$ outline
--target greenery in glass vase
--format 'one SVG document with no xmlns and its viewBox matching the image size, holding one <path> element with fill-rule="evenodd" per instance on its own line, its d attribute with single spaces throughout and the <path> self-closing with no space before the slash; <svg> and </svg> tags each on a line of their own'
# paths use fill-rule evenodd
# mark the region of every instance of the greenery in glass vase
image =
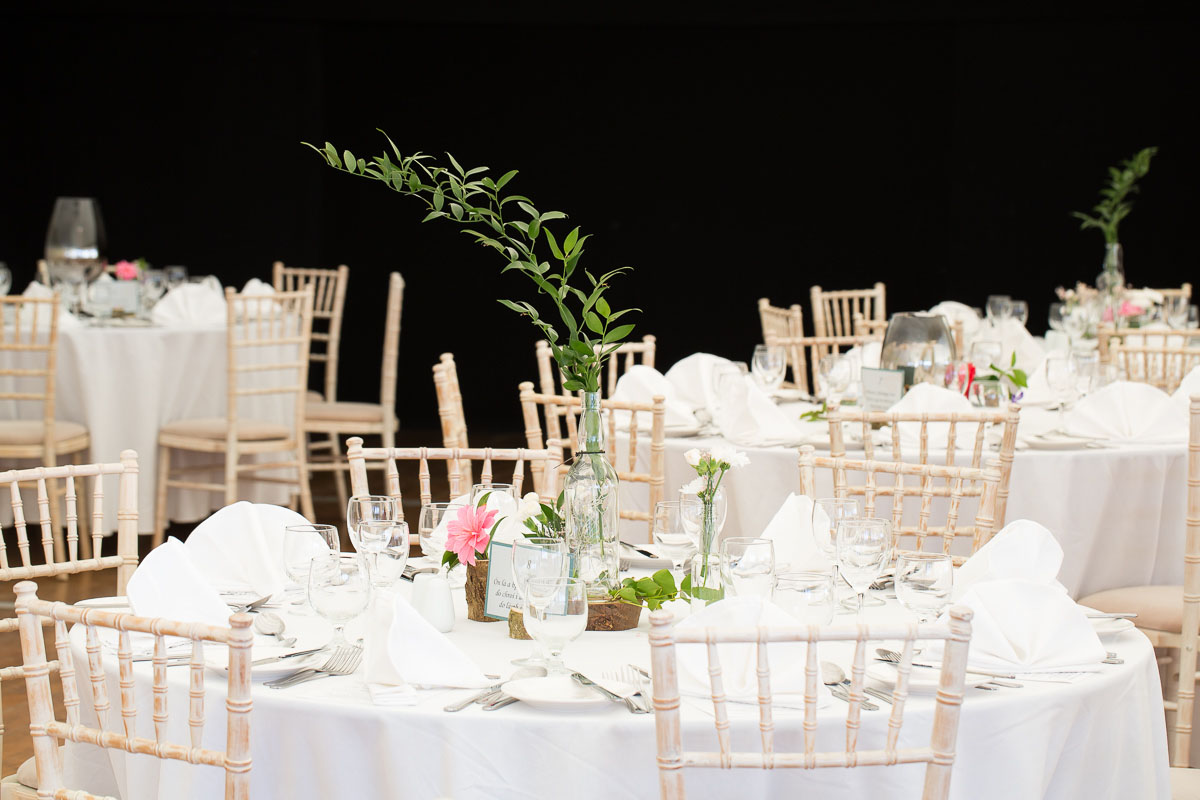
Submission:
<svg viewBox="0 0 1200 800">
<path fill-rule="evenodd" d="M 1157 153 L 1157 147 L 1148 147 L 1139 151 L 1131 158 L 1124 161 L 1117 167 L 1110 167 L 1108 185 L 1100 191 L 1101 201 L 1092 208 L 1093 214 L 1082 212 L 1072 212 L 1072 216 L 1081 220 L 1081 229 L 1095 228 L 1101 230 L 1107 244 L 1118 244 L 1118 225 L 1130 212 L 1133 206 L 1130 196 L 1138 191 L 1136 182 L 1148 173 L 1151 159 Z"/>
<path fill-rule="evenodd" d="M 715 500 L 725 473 L 730 469 L 748 465 L 749 461 L 747 455 L 728 446 L 716 446 L 709 450 L 691 449 L 685 453 L 685 460 L 697 473 L 697 477 L 683 488 L 684 494 L 695 494 L 702 504 L 702 515 L 699 548 L 696 558 L 700 559 L 701 585 L 695 586 L 691 575 L 684 576 L 680 584 L 680 594 L 686 598 L 712 603 L 724 597 L 723 588 L 712 588 L 706 584 L 711 571 L 715 569 L 710 563 L 710 558 L 718 531 L 715 516 Z"/>
<path fill-rule="evenodd" d="M 328 141 L 324 147 L 303 143 L 321 155 L 332 168 L 382 183 L 395 192 L 420 199 L 428 209 L 423 222 L 439 219 L 454 223 L 479 244 L 496 250 L 508 262 L 501 272 L 516 270 L 528 277 L 553 304 L 559 322 L 544 319 L 536 306 L 528 301 L 498 300 L 506 307 L 528 318 L 541 330 L 562 373 L 565 391 L 599 392 L 603 364 L 635 327 L 630 323 L 615 324 L 634 309 L 613 310 L 604 295 L 611 279 L 631 269 L 623 266 L 597 276 L 578 267 L 588 235 L 582 234 L 577 225 L 559 239 L 546 223 L 567 218 L 561 211 L 539 211 L 528 197 L 503 191 L 518 173 L 513 169 L 494 179 L 487 174 L 489 167 L 463 168 L 451 154 L 445 154 L 450 166 L 440 166 L 433 155 L 418 152 L 403 156 L 387 134 L 381 130 L 392 150 L 369 159 L 357 158 L 348 150 L 341 152 Z"/>
</svg>

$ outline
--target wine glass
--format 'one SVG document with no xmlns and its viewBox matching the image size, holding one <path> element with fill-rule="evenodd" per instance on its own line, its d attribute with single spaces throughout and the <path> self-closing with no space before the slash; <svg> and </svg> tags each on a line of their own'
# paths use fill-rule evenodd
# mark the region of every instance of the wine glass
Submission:
<svg viewBox="0 0 1200 800">
<path fill-rule="evenodd" d="M 424 557 L 440 561 L 444 550 L 442 543 L 435 540 L 434 535 L 435 531 L 444 526 L 447 519 L 453 517 L 465 504 L 457 502 L 436 502 L 423 505 L 419 514 L 418 527 L 419 542 L 421 551 Z"/>
<path fill-rule="evenodd" d="M 528 537 L 514 541 L 511 552 L 513 579 L 524 600 L 529 580 L 536 577 L 553 578 L 566 577 L 569 561 L 565 539 L 550 537 Z M 540 666 L 546 662 L 539 643 L 535 640 L 534 653 L 529 657 L 514 659 L 512 663 L 518 666 Z"/>
<path fill-rule="evenodd" d="M 1085 396 L 1095 389 L 1099 387 L 1100 369 L 1101 365 L 1098 350 L 1074 350 L 1071 355 L 1076 377 L 1076 396 Z"/>
<path fill-rule="evenodd" d="M 829 625 L 833 621 L 835 609 L 835 600 L 834 577 L 828 573 L 814 572 L 786 572 L 777 574 L 773 597 L 773 602 L 795 617 L 801 624 Z"/>
<path fill-rule="evenodd" d="M 1189 312 L 1187 298 L 1180 296 L 1170 296 L 1165 298 L 1163 305 L 1165 317 L 1170 328 L 1177 330 L 1185 329 L 1187 326 Z"/>
<path fill-rule="evenodd" d="M 818 362 L 818 377 L 820 381 L 822 398 L 829 404 L 837 404 L 848 389 L 853 378 L 850 363 L 845 357 L 839 354 L 834 353 L 822 356 Z"/>
<path fill-rule="evenodd" d="M 385 521 L 396 520 L 400 518 L 399 502 L 395 499 L 387 496 L 357 495 L 349 499 L 347 507 L 347 531 L 351 542 L 356 552 L 365 552 L 360 544 L 360 537 L 359 528 L 362 523 L 368 521 Z"/>
<path fill-rule="evenodd" d="M 1074 396 L 1077 386 L 1077 378 L 1075 370 L 1075 362 L 1070 353 L 1053 352 L 1046 355 L 1045 366 L 1047 383 L 1058 403 L 1058 425 L 1057 432 L 1065 433 L 1065 408 L 1067 404 Z"/>
<path fill-rule="evenodd" d="M 837 556 L 842 574 L 858 596 L 857 612 L 860 616 L 865 603 L 865 593 L 881 573 L 891 548 L 890 521 L 878 518 L 846 519 L 839 522 L 836 535 L 837 543 Z"/>
<path fill-rule="evenodd" d="M 7 296 L 12 286 L 12 273 L 4 262 L 0 262 L 0 296 Z"/>
<path fill-rule="evenodd" d="M 586 628 L 588 617 L 588 601 L 586 584 L 582 579 L 566 577 L 531 577 L 526 584 L 524 612 L 524 624 L 531 637 L 538 642 L 547 654 L 546 663 L 547 674 L 553 676 L 567 673 L 562 656 L 567 644 L 579 636 Z"/>
<path fill-rule="evenodd" d="M 900 554 L 896 561 L 895 582 L 897 598 L 905 608 L 917 614 L 920 622 L 924 623 L 938 616 L 949 603 L 953 584 L 953 564 L 950 554 L 917 552 Z"/>
<path fill-rule="evenodd" d="M 1002 342 L 995 340 L 978 339 L 970 345 L 969 360 L 976 368 L 977 372 L 991 369 L 991 365 L 1001 364 L 1002 354 Z"/>
<path fill-rule="evenodd" d="M 859 519 L 861 512 L 858 500 L 850 498 L 819 498 L 813 504 L 811 532 L 816 545 L 833 563 L 833 576 L 835 593 L 839 587 L 839 571 L 836 555 L 836 534 L 837 526 L 843 519 Z"/>
<path fill-rule="evenodd" d="M 1048 322 L 1050 329 L 1061 332 L 1065 332 L 1064 323 L 1065 305 L 1061 302 L 1053 302 L 1049 307 Z"/>
<path fill-rule="evenodd" d="M 485 495 L 490 494 L 506 495 L 510 497 L 515 501 L 519 501 L 516 488 L 513 484 L 503 483 L 480 483 L 472 485 L 469 497 L 472 506 L 478 506 L 481 498 Z"/>
<path fill-rule="evenodd" d="M 761 344 L 755 347 L 751 363 L 751 367 L 754 378 L 760 387 L 769 394 L 775 392 L 783 381 L 787 365 L 786 350 L 780 346 Z"/>
<path fill-rule="evenodd" d="M 775 562 L 774 543 L 769 539 L 761 538 L 733 537 L 722 542 L 721 553 L 722 585 L 726 587 L 730 596 L 756 597 L 771 600 L 775 584 Z"/>
<path fill-rule="evenodd" d="M 360 550 L 367 564 L 372 588 L 385 590 L 395 586 L 396 582 L 401 578 L 408 559 L 410 531 L 406 522 L 394 520 L 365 520 L 358 523 Z"/>
<path fill-rule="evenodd" d="M 359 557 L 351 554 L 327 553 L 311 559 L 308 586 L 309 603 L 318 614 L 332 623 L 334 627 L 334 635 L 327 648 L 334 649 L 348 645 L 344 635 L 345 624 L 366 610 L 370 597 L 371 587 L 366 567 Z"/>
<path fill-rule="evenodd" d="M 296 586 L 288 588 L 288 594 L 297 595 L 297 599 L 292 601 L 292 605 L 302 605 L 306 599 L 304 586 L 308 580 L 312 557 L 340 551 L 340 540 L 336 526 L 326 525 L 304 524 L 285 526 L 284 532 L 282 556 L 286 575 Z"/>
<path fill-rule="evenodd" d="M 1200 328 L 1200 306 L 1192 304 L 1193 305 L 1188 305 L 1187 328 L 1190 329 L 1195 329 Z"/>
<path fill-rule="evenodd" d="M 1010 296 L 1006 295 L 991 295 L 987 297 L 986 305 L 986 309 L 988 321 L 994 326 L 999 326 L 1012 315 L 1012 300 Z"/>
<path fill-rule="evenodd" d="M 69 311 L 79 312 L 83 298 L 83 287 L 103 271 L 105 264 L 106 242 L 104 227 L 98 204 L 95 198 L 57 197 L 45 239 L 45 255 L 48 276 L 52 287 L 60 287 Z"/>
<path fill-rule="evenodd" d="M 173 289 L 188 283 L 188 271 L 185 266 L 177 265 L 169 265 L 164 268 L 164 272 L 167 290 Z"/>
<path fill-rule="evenodd" d="M 659 501 L 655 505 L 652 530 L 654 540 L 659 546 L 660 550 L 672 560 L 673 569 L 680 570 L 689 555 L 697 551 L 699 547 L 699 526 L 689 527 L 686 520 L 699 520 L 702 515 L 702 504 L 697 497 L 690 500 Z M 687 509 L 686 514 L 683 506 L 694 506 Z"/>
<path fill-rule="evenodd" d="M 1022 325 L 1022 327 L 1026 326 L 1029 314 L 1029 309 L 1027 301 L 1021 300 L 1012 300 L 1010 307 L 1010 313 L 1011 317 Z"/>
</svg>

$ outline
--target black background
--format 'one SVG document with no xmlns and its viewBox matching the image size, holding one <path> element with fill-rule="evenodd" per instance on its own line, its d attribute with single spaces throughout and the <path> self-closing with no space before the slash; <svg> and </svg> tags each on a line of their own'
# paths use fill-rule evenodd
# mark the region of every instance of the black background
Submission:
<svg viewBox="0 0 1200 800">
<path fill-rule="evenodd" d="M 636 269 L 612 291 L 613 304 L 645 309 L 638 332 L 658 335 L 660 368 L 697 349 L 745 359 L 759 338 L 755 299 L 808 306 L 808 287 L 857 288 L 885 280 L 890 310 L 915 310 L 947 298 L 981 306 L 988 293 L 1005 292 L 1031 301 L 1031 330 L 1041 332 L 1055 285 L 1093 280 L 1101 265 L 1102 236 L 1080 231 L 1068 212 L 1092 206 L 1108 166 L 1150 144 L 1161 148 L 1122 232 L 1128 278 L 1136 285 L 1166 286 L 1197 279 L 1194 188 L 1200 178 L 1195 17 L 1133 4 L 1068 8 L 1037 3 L 732 5 L 719 10 L 654 5 L 373 4 L 348 2 L 307 13 L 282 4 L 105 4 L 104 9 L 9 3 L 0 8 L 0 254 L 14 271 L 18 291 L 32 277 L 55 196 L 96 195 L 104 211 L 111 259 L 144 257 L 157 266 L 179 263 L 237 286 L 254 276 L 268 280 L 272 260 L 303 266 L 351 265 L 339 397 L 376 399 L 387 271 L 400 270 L 406 279 L 398 407 L 405 427 L 437 427 L 430 368 L 443 350 L 456 353 L 471 427 L 519 431 L 516 382 L 535 377 L 532 327 L 494 302 L 497 297 L 532 299 L 532 285 L 445 223 L 419 224 L 422 208 L 376 184 L 336 173 L 298 142 L 329 140 L 362 156 L 382 151 L 384 128 L 404 151 L 451 152 L 465 165 L 522 170 L 510 188 L 530 196 L 541 210 L 560 209 L 592 236 L 583 264 L 597 271 L 628 264 Z"/>
</svg>

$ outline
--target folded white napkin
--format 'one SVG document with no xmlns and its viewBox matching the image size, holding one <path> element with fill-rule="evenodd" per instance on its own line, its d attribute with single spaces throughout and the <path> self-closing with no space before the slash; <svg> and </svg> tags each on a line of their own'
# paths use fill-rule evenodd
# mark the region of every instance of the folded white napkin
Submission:
<svg viewBox="0 0 1200 800">
<path fill-rule="evenodd" d="M 719 388 L 718 406 L 714 418 L 714 422 L 725 438 L 741 446 L 795 445 L 804 438 L 804 431 L 797 420 L 780 409 L 749 375 L 736 379 L 721 381 Z"/>
<path fill-rule="evenodd" d="M 954 603 L 974 610 L 968 662 L 971 667 L 995 671 L 1031 671 L 1093 667 L 1106 658 L 1106 650 L 1083 611 L 1060 587 L 1019 579 L 997 579 L 976 584 Z M 940 661 L 944 651 L 944 641 L 930 642 L 929 660 Z"/>
<path fill-rule="evenodd" d="M 674 395 L 676 401 L 693 409 L 706 409 L 711 415 L 716 407 L 716 390 L 714 376 L 716 369 L 732 365 L 728 359 L 705 353 L 698 353 L 687 357 L 674 364 L 665 374 L 665 378 L 675 389 Z"/>
<path fill-rule="evenodd" d="M 957 600 L 976 585 L 995 580 L 1018 579 L 1051 587 L 1065 593 L 1065 588 L 1056 579 L 1063 560 L 1062 547 L 1048 529 L 1033 520 L 1020 519 L 1008 524 L 964 563 L 955 573 L 952 596 Z"/>
<path fill-rule="evenodd" d="M 131 609 L 138 616 L 161 617 L 184 622 L 196 622 L 218 626 L 227 626 L 231 611 L 193 562 L 185 545 L 177 539 L 169 538 L 164 544 L 154 549 L 142 560 L 129 580 L 126 590 Z"/>
<path fill-rule="evenodd" d="M 364 653 L 365 663 L 364 678 L 374 702 L 381 705 L 397 704 L 404 705 L 417 703 L 416 689 L 441 687 L 452 688 L 482 688 L 492 684 L 473 661 L 417 612 L 405 598 L 398 594 L 373 603 L 369 611 Z"/>
<path fill-rule="evenodd" d="M 207 324 L 216 325 L 225 324 L 227 320 L 226 304 L 223 294 L 207 284 L 189 284 L 181 285 L 168 291 L 153 307 L 152 316 L 155 322 L 164 325 L 195 324 Z"/>
<path fill-rule="evenodd" d="M 1040 404 L 1052 403 L 1056 401 L 1056 397 L 1049 385 L 1046 374 L 1046 357 L 1044 356 L 1032 370 L 1027 373 L 1027 388 L 1023 391 L 1019 403 Z"/>
<path fill-rule="evenodd" d="M 30 283 L 22 293 L 23 297 L 35 299 L 48 299 L 54 297 L 55 291 L 35 280 Z M 60 311 L 58 321 L 59 329 L 77 327 L 84 324 L 68 311 L 64 305 L 60 304 Z M 40 312 L 38 320 L 38 329 L 49 329 L 48 315 Z"/>
<path fill-rule="evenodd" d="M 657 369 L 643 365 L 633 365 L 618 379 L 615 391 L 610 399 L 627 402 L 651 403 L 657 395 L 665 398 L 665 410 L 664 423 L 667 428 L 693 427 L 698 424 L 691 405 L 677 400 L 675 387 Z M 639 430 L 650 431 L 652 424 L 652 414 L 642 412 L 637 414 Z M 619 430 L 627 430 L 629 412 L 620 412 L 617 424 Z"/>
<path fill-rule="evenodd" d="M 807 496 L 790 493 L 761 534 L 762 538 L 770 539 L 774 544 L 776 572 L 793 571 L 829 571 L 831 562 L 818 547 L 812 537 L 812 528 L 814 509 L 813 501 Z M 818 509 L 815 513 L 820 514 L 825 513 Z"/>
<path fill-rule="evenodd" d="M 971 306 L 955 301 L 943 301 L 932 307 L 927 313 L 947 317 L 948 324 L 958 321 L 962 321 L 964 349 L 969 349 L 970 344 L 976 337 L 982 324 L 980 317 Z M 959 359 L 965 359 L 966 352 L 958 354 Z M 952 331 L 954 326 L 950 325 Z"/>
<path fill-rule="evenodd" d="M 198 525 L 190 534 L 185 545 L 192 562 L 211 585 L 221 588 L 248 588 L 259 595 L 277 595 L 283 592 L 287 582 L 283 559 L 284 528 L 288 526 L 309 524 L 303 516 L 287 508 L 268 504 L 257 504 L 241 501 L 219 510 Z"/>
<path fill-rule="evenodd" d="M 1017 358 L 1016 367 L 1029 372 L 1043 359 L 1045 352 L 1043 347 L 1019 321 L 1010 318 L 1005 320 L 998 326 L 989 321 L 982 322 L 977 339 L 999 341 L 1001 345 L 1001 361 L 997 366 L 1008 369 L 1011 357 L 1015 351 Z M 969 355 L 969 351 L 959 357 L 965 358 Z"/>
<path fill-rule="evenodd" d="M 1187 439 L 1187 417 L 1165 392 L 1148 384 L 1124 381 L 1119 381 L 1094 391 L 1085 397 L 1068 413 L 1066 427 L 1072 434 L 1109 439 L 1115 441 L 1152 443 L 1182 441 Z"/>
<path fill-rule="evenodd" d="M 274 286 L 256 278 L 250 278 L 244 286 L 241 293 L 247 295 L 260 295 L 262 296 L 275 294 Z"/>
<path fill-rule="evenodd" d="M 1196 366 L 1185 375 L 1177 389 L 1171 396 L 1172 401 L 1183 414 L 1185 419 L 1189 419 L 1190 411 L 1190 398 L 1194 395 L 1200 395 L 1200 366 Z"/>
<path fill-rule="evenodd" d="M 901 413 L 970 412 L 975 409 L 966 397 L 955 391 L 928 383 L 917 383 L 888 411 Z M 950 426 L 948 422 L 930 422 L 927 427 L 928 447 L 935 450 L 946 449 Z M 921 424 L 917 422 L 900 422 L 899 426 L 901 443 L 914 446 L 919 445 Z M 956 448 L 969 450 L 974 445 L 973 432 L 969 427 L 956 426 Z"/>
</svg>

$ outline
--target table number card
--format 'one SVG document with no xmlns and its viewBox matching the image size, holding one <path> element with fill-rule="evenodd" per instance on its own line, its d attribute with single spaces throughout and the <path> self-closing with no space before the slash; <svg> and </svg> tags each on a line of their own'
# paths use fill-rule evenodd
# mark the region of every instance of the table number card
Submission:
<svg viewBox="0 0 1200 800">
<path fill-rule="evenodd" d="M 492 542 L 490 546 L 487 581 L 484 609 L 485 616 L 499 620 L 507 620 L 509 609 L 514 608 L 520 610 L 523 603 L 522 595 L 512 575 L 512 545 L 508 543 Z"/>
<path fill-rule="evenodd" d="M 886 411 L 903 397 L 905 382 L 905 370 L 896 370 L 880 369 L 863 367 L 861 371 L 862 399 L 860 404 L 868 411 Z"/>
</svg>

